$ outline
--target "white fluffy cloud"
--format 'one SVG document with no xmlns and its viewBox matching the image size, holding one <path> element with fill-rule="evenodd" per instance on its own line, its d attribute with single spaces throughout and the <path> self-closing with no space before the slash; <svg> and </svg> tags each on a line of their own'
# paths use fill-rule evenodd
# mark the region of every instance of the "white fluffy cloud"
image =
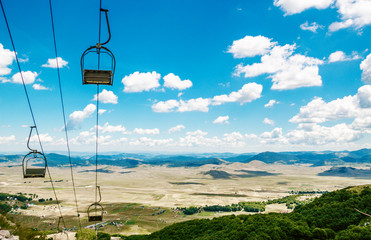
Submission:
<svg viewBox="0 0 371 240">
<path fill-rule="evenodd" d="M 159 129 L 158 128 L 150 129 L 135 128 L 133 131 L 133 133 L 142 135 L 145 134 L 156 135 L 160 133 Z"/>
<path fill-rule="evenodd" d="M 347 143 L 355 141 L 361 138 L 362 132 L 358 130 L 353 129 L 348 125 L 344 124 L 346 123 L 337 124 L 331 127 L 321 126 L 315 123 L 308 124 L 299 124 L 298 128 L 288 132 L 286 135 L 284 135 L 281 128 L 276 128 L 269 132 L 265 132 L 260 135 L 260 141 L 263 143 L 275 144 L 298 145 L 322 145 L 334 143 L 336 144 L 343 143 Z"/>
<path fill-rule="evenodd" d="M 198 98 L 196 99 L 191 99 L 186 101 L 180 100 L 179 102 L 179 106 L 177 110 L 179 112 L 200 111 L 203 112 L 208 112 L 209 110 L 209 106 L 212 100 L 203 98 Z"/>
<path fill-rule="evenodd" d="M 68 62 L 64 60 L 60 57 L 56 58 L 48 59 L 47 63 L 42 65 L 42 67 L 51 68 L 57 68 L 57 66 L 58 65 L 59 68 L 63 68 L 63 67 L 67 66 Z M 58 64 L 57 64 L 57 60 L 58 60 Z"/>
<path fill-rule="evenodd" d="M 296 47 L 296 44 L 291 45 L 287 44 L 283 46 L 276 45 L 261 57 L 261 62 L 248 65 L 238 64 L 235 70 L 235 75 L 239 76 L 243 73 L 246 78 L 258 76 L 264 74 L 272 74 L 269 76 L 272 80 L 273 84 L 271 89 L 276 90 L 281 90 L 294 89 L 302 87 L 321 86 L 322 84 L 322 80 L 319 71 L 318 65 L 323 64 L 323 61 L 319 59 L 298 54 L 293 54 Z"/>
<path fill-rule="evenodd" d="M 328 59 L 329 63 L 336 62 L 344 61 L 348 61 L 355 60 L 360 58 L 357 54 L 353 53 L 353 56 L 348 56 L 342 51 L 336 51 L 332 53 L 331 53 Z"/>
<path fill-rule="evenodd" d="M 353 96 L 348 96 L 338 99 L 331 101 L 327 103 L 320 98 L 315 98 L 305 106 L 301 107 L 299 113 L 289 120 L 290 122 L 297 123 L 312 124 L 317 123 L 315 124 L 331 121 L 336 121 L 342 119 L 354 119 L 350 125 L 347 125 L 347 127 L 355 131 L 357 130 L 364 131 L 371 127 L 371 85 L 366 85 L 359 88 L 357 93 Z"/>
<path fill-rule="evenodd" d="M 16 139 L 14 135 L 9 135 L 11 136 L 5 136 L 7 137 L 1 136 L 0 137 L 0 144 L 9 144 L 11 142 L 15 141 Z"/>
<path fill-rule="evenodd" d="M 169 74 L 163 77 L 164 81 L 164 87 L 170 88 L 172 89 L 183 90 L 192 87 L 192 85 L 193 85 L 191 81 L 187 79 L 188 80 L 181 80 L 179 76 L 174 75 L 173 73 L 169 73 Z"/>
<path fill-rule="evenodd" d="M 166 101 L 161 101 L 156 103 L 152 105 L 152 110 L 155 112 L 169 112 L 174 111 L 174 109 L 178 107 L 180 105 L 178 101 L 176 100 L 168 100 Z"/>
<path fill-rule="evenodd" d="M 185 129 L 185 126 L 180 124 L 181 125 L 178 125 L 169 129 L 168 132 L 169 133 L 179 132 L 184 129 Z"/>
<path fill-rule="evenodd" d="M 220 116 L 216 118 L 213 122 L 215 124 L 229 124 L 229 117 L 228 115 L 226 116 Z"/>
<path fill-rule="evenodd" d="M 333 143 L 338 143 L 351 142 L 357 140 L 361 137 L 361 132 L 353 129 L 344 123 L 340 123 L 342 124 L 337 124 L 331 127 L 327 127 L 316 124 L 300 124 L 298 128 L 294 130 L 289 132 L 285 137 L 287 142 L 293 144 L 318 145 Z"/>
<path fill-rule="evenodd" d="M 285 13 L 285 15 L 291 15 L 303 12 L 304 11 L 311 8 L 321 9 L 325 9 L 329 7 L 334 1 L 335 0 L 309 0 L 311 1 L 305 0 L 274 0 L 274 5 L 281 8 Z"/>
<path fill-rule="evenodd" d="M 209 105 L 220 105 L 229 102 L 239 102 L 242 106 L 242 104 L 250 102 L 257 99 L 261 97 L 263 86 L 259 84 L 253 83 L 248 83 L 243 86 L 240 90 L 236 92 L 232 92 L 228 95 L 219 95 L 212 98 L 200 98 L 185 100 L 173 100 L 161 101 L 156 103 L 152 105 L 153 112 L 171 112 L 175 111 L 180 112 L 199 111 L 204 112 L 209 112 Z"/>
<path fill-rule="evenodd" d="M 231 133 L 227 133 L 223 134 L 222 142 L 226 143 L 228 145 L 235 147 L 241 147 L 245 145 L 244 139 L 245 141 L 246 137 L 239 132 L 233 132 Z"/>
<path fill-rule="evenodd" d="M 260 138 L 262 143 L 270 143 L 279 142 L 283 142 L 283 137 L 282 128 L 275 128 L 270 132 L 263 132 L 260 136 Z"/>
<path fill-rule="evenodd" d="M 228 47 L 228 52 L 233 54 L 234 59 L 235 58 L 240 58 L 253 57 L 258 55 L 262 55 L 268 52 L 272 46 L 273 46 L 277 43 L 270 41 L 272 40 L 268 38 L 260 35 L 258 36 L 245 36 L 244 38 L 237 40 L 233 41 L 232 45 Z"/>
<path fill-rule="evenodd" d="M 322 123 L 328 121 L 332 121 L 344 118 L 348 118 L 355 117 L 358 113 L 359 107 L 359 103 L 357 98 L 352 96 L 348 96 L 341 99 L 337 99 L 327 103 L 321 98 L 317 97 L 310 102 L 306 105 L 301 107 L 299 114 L 295 115 L 294 117 L 290 119 L 290 122 L 297 123 Z"/>
<path fill-rule="evenodd" d="M 38 90 L 50 90 L 50 89 L 40 84 L 34 84 L 32 85 L 33 89 Z"/>
<path fill-rule="evenodd" d="M 22 73 L 23 79 L 25 84 L 33 84 L 35 81 L 38 74 L 37 72 L 27 71 L 22 71 Z M 19 72 L 15 74 L 12 77 L 10 82 L 20 84 L 24 83 L 22 81 L 22 79 L 21 74 Z"/>
<path fill-rule="evenodd" d="M 331 6 L 336 1 L 335 7 L 336 7 L 340 17 L 341 21 L 333 22 L 328 28 L 330 32 L 338 31 L 338 30 L 351 27 L 356 29 L 360 29 L 365 26 L 371 25 L 371 2 L 368 0 L 313 0 L 309 1 L 303 0 L 275 0 L 274 5 L 281 8 L 285 13 L 285 15 L 290 15 L 300 13 L 308 9 L 312 8 L 321 9 L 325 9 Z"/>
<path fill-rule="evenodd" d="M 270 99 L 268 103 L 263 106 L 266 108 L 270 108 L 274 106 L 275 104 L 279 104 L 279 102 L 274 99 L 271 99 L 271 101 Z"/>
<path fill-rule="evenodd" d="M 170 146 L 174 140 L 170 138 L 168 139 L 154 139 L 146 137 L 141 137 L 141 138 L 134 140 L 133 139 L 130 143 L 129 141 L 129 145 L 134 146 L 146 146 L 151 147 L 160 146 L 164 147 L 165 146 Z"/>
<path fill-rule="evenodd" d="M 332 23 L 329 27 L 329 31 L 333 32 L 342 29 L 352 27 L 356 29 L 359 29 L 367 25 L 371 25 L 371 1 L 367 0 L 336 0 L 336 6 L 341 17 L 341 21 Z"/>
<path fill-rule="evenodd" d="M 272 127 L 275 123 L 274 120 L 272 120 L 268 118 L 264 118 L 263 123 L 265 124 L 272 125 Z"/>
<path fill-rule="evenodd" d="M 98 113 L 101 115 L 107 111 L 106 109 L 99 109 Z"/>
<path fill-rule="evenodd" d="M 34 135 L 30 138 L 30 142 L 39 142 L 39 138 L 40 137 L 40 141 L 43 143 L 52 143 L 54 140 L 54 138 L 47 133 L 45 134 L 39 134 L 39 137 L 35 134 L 36 135 Z"/>
<path fill-rule="evenodd" d="M 69 115 L 69 120 L 67 124 L 67 129 L 69 130 L 73 130 L 80 127 L 81 123 L 87 118 L 91 116 L 95 111 L 96 110 L 96 106 L 93 104 L 89 104 L 81 111 L 75 111 Z"/>
<path fill-rule="evenodd" d="M 87 145 L 92 144 L 96 142 L 96 136 L 94 132 L 95 131 L 82 131 L 84 132 L 80 132 L 79 135 L 71 139 L 71 144 L 78 145 Z M 104 145 L 111 145 L 127 141 L 127 139 L 125 138 L 123 138 L 112 140 L 112 136 L 108 135 L 106 136 L 99 136 L 98 138 L 99 144 Z"/>
<path fill-rule="evenodd" d="M 320 25 L 315 22 L 314 22 L 310 24 L 309 24 L 307 20 L 306 22 L 300 25 L 300 28 L 303 30 L 310 31 L 316 33 L 318 28 L 322 28 L 325 26 Z"/>
<path fill-rule="evenodd" d="M 108 103 L 117 104 L 118 102 L 118 96 L 115 95 L 112 91 L 108 91 L 105 89 L 104 88 L 100 94 L 99 92 L 98 98 L 99 96 L 99 101 L 103 103 Z M 93 100 L 97 101 L 97 94 L 95 94 Z"/>
<path fill-rule="evenodd" d="M 125 76 L 122 80 L 123 85 L 124 83 L 124 92 L 137 92 L 148 91 L 152 89 L 154 89 L 160 86 L 159 81 L 161 77 L 162 76 L 154 71 L 153 72 L 141 73 L 137 71 L 133 73 L 128 76 Z"/>
<path fill-rule="evenodd" d="M 3 75 L 7 75 L 11 73 L 11 69 L 10 67 L 12 64 L 15 58 L 14 52 L 11 51 L 7 49 L 4 49 L 3 45 L 0 42 L 0 76 Z"/>
<path fill-rule="evenodd" d="M 362 70 L 362 80 L 366 83 L 371 84 L 371 54 L 369 54 L 366 58 L 366 59 L 362 61 L 360 65 L 360 69 Z"/>
<path fill-rule="evenodd" d="M 220 105 L 227 102 L 239 102 L 242 106 L 242 104 L 250 102 L 257 99 L 261 97 L 262 89 L 263 91 L 263 86 L 259 84 L 252 82 L 254 83 L 249 83 L 244 85 L 240 90 L 236 92 L 232 92 L 228 95 L 225 95 L 227 94 L 215 96 L 213 99 L 213 105 Z"/>
<path fill-rule="evenodd" d="M 102 126 L 98 126 L 98 130 L 102 132 L 103 133 L 116 133 L 129 134 L 129 133 L 125 127 L 120 124 L 121 125 L 115 125 L 117 126 L 111 125 L 107 122 Z M 89 131 L 94 131 L 95 128 L 94 127 Z"/>
</svg>

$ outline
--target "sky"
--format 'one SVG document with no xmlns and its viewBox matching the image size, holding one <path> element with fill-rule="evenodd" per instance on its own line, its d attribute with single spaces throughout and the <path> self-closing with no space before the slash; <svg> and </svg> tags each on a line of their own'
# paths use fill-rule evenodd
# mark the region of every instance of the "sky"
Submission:
<svg viewBox="0 0 371 240">
<path fill-rule="evenodd" d="M 65 126 L 68 132 L 72 152 L 95 152 L 96 113 L 99 117 L 99 152 L 148 152 L 175 153 L 230 152 L 239 153 L 268 151 L 329 150 L 352 150 L 371 147 L 371 68 L 370 42 L 371 38 L 371 0 L 264 0 L 260 1 L 244 0 L 217 1 L 213 0 L 191 1 L 168 0 L 150 1 L 125 1 L 103 0 L 103 8 L 108 9 L 112 38 L 106 46 L 113 52 L 117 62 L 112 86 L 99 86 L 99 112 L 96 107 L 97 89 L 96 85 L 82 85 L 80 59 L 83 52 L 98 42 L 99 1 L 52 1 L 61 80 L 67 125 L 63 123 L 49 6 L 48 1 L 3 0 L 3 3 L 13 37 L 40 136 L 45 152 L 66 151 Z M 0 18 L 0 153 L 25 152 L 29 128 L 33 123 L 3 15 Z M 90 54 L 86 59 L 89 68 L 96 68 L 97 54 Z M 102 42 L 107 39 L 107 26 L 102 15 Z M 109 58 L 101 57 L 101 68 L 110 69 Z M 36 135 L 31 137 L 31 146 L 38 148 Z"/>
</svg>

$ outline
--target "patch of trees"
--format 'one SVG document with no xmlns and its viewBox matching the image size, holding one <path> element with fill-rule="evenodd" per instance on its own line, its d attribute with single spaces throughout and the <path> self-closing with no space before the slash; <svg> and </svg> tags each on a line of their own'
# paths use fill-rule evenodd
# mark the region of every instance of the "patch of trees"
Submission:
<svg viewBox="0 0 371 240">
<path fill-rule="evenodd" d="M 18 195 L 14 195 L 5 193 L 0 193 L 0 201 L 3 201 L 13 199 L 13 200 L 16 199 L 21 202 L 31 201 L 32 199 L 33 198 L 29 198 L 22 194 L 23 193 L 18 193 Z"/>
<path fill-rule="evenodd" d="M 0 203 L 0 213 L 4 215 L 10 211 L 12 207 L 7 204 Z"/>
<path fill-rule="evenodd" d="M 269 200 L 268 199 L 267 204 L 286 204 L 286 206 L 288 209 L 292 209 L 296 207 L 297 206 L 303 205 L 307 203 L 311 200 L 298 200 L 299 195 L 290 195 L 279 199 Z"/>
<path fill-rule="evenodd" d="M 210 219 L 201 219 L 188 221 L 174 224 L 154 233 L 150 235 L 132 236 L 125 238 L 129 240 L 162 239 L 222 239 L 309 239 L 351 239 L 356 240 L 367 239 L 371 239 L 371 229 L 370 218 L 357 212 L 354 208 L 370 214 L 371 212 L 371 189 L 366 187 L 360 192 L 345 189 L 327 193 L 307 204 L 296 207 L 293 212 L 286 214 L 273 213 L 265 214 L 243 215 L 233 215 Z"/>
<path fill-rule="evenodd" d="M 305 194 L 321 194 L 329 192 L 327 191 L 323 191 L 317 190 L 319 191 L 291 191 L 288 193 L 293 194 L 300 194 L 298 195 Z"/>
<path fill-rule="evenodd" d="M 208 206 L 200 207 L 194 207 L 194 206 L 187 208 L 177 208 L 187 215 L 191 215 L 202 211 L 211 212 L 235 212 L 239 211 L 252 212 L 264 212 L 267 204 L 286 204 L 287 208 L 292 209 L 296 206 L 302 205 L 309 202 L 311 200 L 301 200 L 303 201 L 298 200 L 299 195 L 291 195 L 279 199 L 257 202 L 239 202 L 238 204 L 224 205 L 225 206 L 217 205 Z"/>
</svg>

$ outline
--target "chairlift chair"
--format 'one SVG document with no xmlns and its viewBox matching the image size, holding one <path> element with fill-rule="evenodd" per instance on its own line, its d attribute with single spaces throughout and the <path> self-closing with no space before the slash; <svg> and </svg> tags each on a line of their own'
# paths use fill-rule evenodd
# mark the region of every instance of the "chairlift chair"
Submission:
<svg viewBox="0 0 371 240">
<path fill-rule="evenodd" d="M 23 173 L 24 178 L 44 178 L 45 176 L 47 165 L 47 161 L 45 155 L 42 153 L 29 147 L 29 143 L 33 128 L 35 128 L 35 126 L 31 126 L 31 128 L 28 140 L 27 145 L 30 151 L 23 159 L 22 165 Z M 41 166 L 36 166 L 35 163 L 39 164 L 39 162 L 42 162 Z"/>
<path fill-rule="evenodd" d="M 87 210 L 88 216 L 88 220 L 89 222 L 96 221 L 102 221 L 103 219 L 103 208 L 101 204 L 97 202 L 95 202 L 88 207 L 88 212 Z M 95 210 L 95 215 L 93 215 L 90 213 L 94 212 Z"/>
<path fill-rule="evenodd" d="M 89 206 L 87 212 L 88 216 L 88 220 L 89 222 L 96 221 L 101 221 L 103 220 L 103 216 L 104 210 L 102 205 L 100 204 L 101 198 L 100 186 L 97 186 L 97 190 L 99 193 L 99 201 L 95 202 Z M 96 214 L 94 215 L 90 214 L 93 212 Z"/>
<path fill-rule="evenodd" d="M 82 80 L 84 85 L 87 84 L 110 85 L 114 84 L 113 83 L 113 79 L 115 70 L 116 62 L 115 58 L 112 52 L 107 48 L 103 46 L 110 41 L 111 35 L 108 18 L 108 13 L 107 15 L 108 10 L 104 9 L 99 9 L 104 12 L 106 17 L 109 36 L 108 40 L 103 43 L 98 43 L 94 46 L 89 47 L 82 55 L 81 60 L 81 64 Z M 97 69 L 89 69 L 85 68 L 85 60 L 90 53 L 96 53 L 98 56 L 97 60 L 98 64 Z M 109 70 L 100 70 L 100 54 L 104 54 L 108 56 L 111 60 L 111 66 Z"/>
</svg>

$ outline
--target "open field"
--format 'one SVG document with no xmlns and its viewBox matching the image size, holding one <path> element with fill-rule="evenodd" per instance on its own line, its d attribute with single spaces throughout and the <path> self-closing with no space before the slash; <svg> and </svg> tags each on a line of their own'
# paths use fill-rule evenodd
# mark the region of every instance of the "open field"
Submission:
<svg viewBox="0 0 371 240">
<path fill-rule="evenodd" d="M 214 205 L 226 205 L 234 203 L 250 201 L 262 201 L 287 196 L 289 191 L 331 191 L 349 186 L 368 184 L 370 180 L 364 179 L 318 176 L 316 175 L 331 167 L 311 167 L 304 165 L 265 164 L 258 161 L 247 163 L 237 163 L 218 165 L 206 165 L 195 168 L 170 168 L 163 166 L 157 166 L 143 165 L 136 168 L 127 169 L 118 167 L 101 166 L 111 173 L 99 173 L 98 178 L 102 193 L 102 204 L 107 212 L 104 219 L 109 223 L 113 221 L 114 225 L 109 224 L 103 227 L 104 231 L 111 233 L 132 234 L 143 234 L 155 231 L 173 223 L 198 218 L 210 218 L 233 213 L 224 213 L 202 212 L 198 214 L 187 216 L 173 209 L 179 207 Z M 0 167 L 0 192 L 7 193 L 19 193 L 36 194 L 41 198 L 51 198 L 55 199 L 49 179 L 23 179 L 21 172 L 21 167 Z M 70 173 L 70 168 L 50 168 L 57 194 L 61 204 L 61 209 L 66 221 L 66 228 L 78 227 Z M 14 214 L 14 218 L 28 226 L 43 229 L 51 229 L 56 227 L 59 214 L 55 204 L 43 204 L 32 206 L 26 210 L 21 210 L 22 214 Z M 74 168 L 75 179 L 78 202 L 82 218 L 82 225 L 87 226 L 92 223 L 87 222 L 86 210 L 89 205 L 94 202 L 95 172 L 85 171 L 94 169 L 94 166 Z M 243 177 L 233 177 L 225 179 L 215 179 L 211 176 L 203 173 L 211 170 L 224 171 L 235 176 L 242 173 L 241 170 L 250 171 L 265 171 L 276 174 L 265 176 Z M 287 210 L 283 204 L 274 204 L 266 208 L 267 212 L 275 211 L 280 212 Z M 233 214 L 250 214 L 245 212 L 236 212 Z"/>
</svg>

